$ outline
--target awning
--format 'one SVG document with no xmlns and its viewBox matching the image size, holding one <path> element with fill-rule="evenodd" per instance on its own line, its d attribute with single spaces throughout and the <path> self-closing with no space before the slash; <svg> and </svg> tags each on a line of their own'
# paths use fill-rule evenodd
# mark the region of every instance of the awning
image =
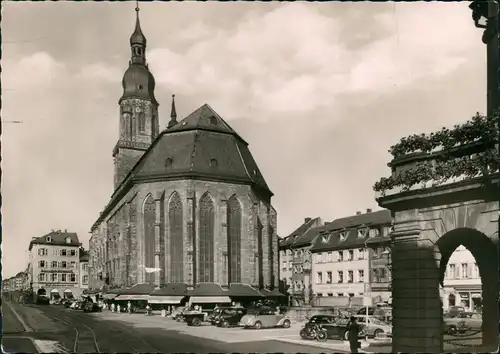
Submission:
<svg viewBox="0 0 500 354">
<path fill-rule="evenodd" d="M 56 289 L 54 289 L 50 291 L 52 292 L 50 293 L 58 293 L 60 292 Z"/>
<path fill-rule="evenodd" d="M 63 291 L 65 292 L 63 293 L 71 293 L 73 292 L 69 289 L 67 289 Z"/>
<path fill-rule="evenodd" d="M 103 294 L 103 296 L 102 296 L 104 300 L 112 300 L 118 296 L 117 294 L 113 294 L 107 293 L 108 294 Z"/>
<path fill-rule="evenodd" d="M 227 296 L 192 296 L 189 300 L 190 303 L 212 303 L 216 304 L 223 303 L 231 303 L 231 299 Z"/>
<path fill-rule="evenodd" d="M 135 301 L 144 300 L 148 300 L 149 296 L 150 295 L 139 295 L 127 294 L 125 295 L 118 295 L 115 299 L 115 300 L 120 301 L 126 300 L 127 301 Z"/>
<path fill-rule="evenodd" d="M 180 304 L 181 300 L 185 297 L 183 296 L 152 296 L 150 295 L 148 299 L 148 303 L 155 304 Z"/>
</svg>

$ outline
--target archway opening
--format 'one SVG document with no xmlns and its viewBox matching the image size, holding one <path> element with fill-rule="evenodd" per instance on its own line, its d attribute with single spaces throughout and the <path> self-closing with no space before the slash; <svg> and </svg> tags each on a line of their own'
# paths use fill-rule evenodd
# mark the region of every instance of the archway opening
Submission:
<svg viewBox="0 0 500 354">
<path fill-rule="evenodd" d="M 442 236 L 436 244 L 441 255 L 440 266 L 440 287 L 443 309 L 443 339 L 445 351 L 452 351 L 459 348 L 474 347 L 489 351 L 496 348 L 498 341 L 498 333 L 499 313 L 497 304 L 498 294 L 498 282 L 499 278 L 497 268 L 498 261 L 497 248 L 491 239 L 475 229 L 461 228 L 450 231 Z"/>
<path fill-rule="evenodd" d="M 51 289 L 50 295 L 50 299 L 54 301 L 60 300 L 61 298 L 61 296 L 58 290 L 57 289 L 53 289 L 52 291 Z"/>
</svg>

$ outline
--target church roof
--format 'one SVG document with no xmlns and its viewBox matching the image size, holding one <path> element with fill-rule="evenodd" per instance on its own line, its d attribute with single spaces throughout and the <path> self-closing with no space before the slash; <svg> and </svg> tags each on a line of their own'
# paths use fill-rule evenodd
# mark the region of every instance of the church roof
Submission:
<svg viewBox="0 0 500 354">
<path fill-rule="evenodd" d="M 147 180 L 162 180 L 188 178 L 245 184 L 250 185 L 269 197 L 273 195 L 259 169 L 246 143 L 208 104 L 205 104 L 170 128 L 163 131 L 159 135 L 135 165 L 113 195 L 112 199 L 92 228 L 96 227 L 99 221 L 106 217 L 107 213 L 119 199 L 119 195 L 125 184 L 130 182 L 137 183 Z"/>
</svg>

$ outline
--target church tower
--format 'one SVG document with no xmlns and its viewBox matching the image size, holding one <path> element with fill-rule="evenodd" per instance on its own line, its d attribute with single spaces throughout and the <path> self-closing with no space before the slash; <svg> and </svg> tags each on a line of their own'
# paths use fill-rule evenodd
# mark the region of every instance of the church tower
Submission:
<svg viewBox="0 0 500 354">
<path fill-rule="evenodd" d="M 146 39 L 142 32 L 139 19 L 139 9 L 137 5 L 136 10 L 136 27 L 130 38 L 131 56 L 129 66 L 122 79 L 123 94 L 119 101 L 120 112 L 119 139 L 113 150 L 113 155 L 115 168 L 114 177 L 114 187 L 117 188 L 143 154 L 149 147 L 159 133 L 158 103 L 154 95 L 155 81 L 146 62 Z"/>
</svg>

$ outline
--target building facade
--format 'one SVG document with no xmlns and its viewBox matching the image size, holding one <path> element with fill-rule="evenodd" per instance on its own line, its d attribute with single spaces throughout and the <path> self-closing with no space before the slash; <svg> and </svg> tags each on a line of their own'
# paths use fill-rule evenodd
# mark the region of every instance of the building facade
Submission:
<svg viewBox="0 0 500 354">
<path fill-rule="evenodd" d="M 322 226 L 322 220 L 318 217 L 315 218 L 307 217 L 301 225 L 289 235 L 281 240 L 279 244 L 280 256 L 280 280 L 288 286 L 287 290 L 291 297 L 291 305 L 309 304 L 310 300 L 311 278 L 310 279 L 311 263 L 311 255 L 309 250 L 316 234 L 316 229 Z"/>
<path fill-rule="evenodd" d="M 80 250 L 79 265 L 79 286 L 82 291 L 82 292 L 89 288 L 89 255 L 88 251 L 82 250 Z"/>
<path fill-rule="evenodd" d="M 122 81 L 123 94 L 120 100 L 119 139 L 113 151 L 115 169 L 114 192 L 111 199 L 91 228 L 90 253 L 90 287 L 96 290 L 105 286 L 122 288 L 141 283 L 161 284 L 170 283 L 184 283 L 191 287 L 203 283 L 215 283 L 224 286 L 234 283 L 241 283 L 260 288 L 273 288 L 279 286 L 277 216 L 271 202 L 272 194 L 250 152 L 247 144 L 207 103 L 179 122 L 173 98 L 168 128 L 160 132 L 158 114 L 158 103 L 154 95 L 155 82 L 146 62 L 146 39 L 142 32 L 137 11 L 136 28 L 130 39 L 131 59 Z"/>
<path fill-rule="evenodd" d="M 46 235 L 39 237 L 34 237 L 30 243 L 29 248 L 30 269 L 31 271 L 30 277 L 33 284 L 33 291 L 38 294 L 45 292 L 52 300 L 63 298 L 76 297 L 80 296 L 81 292 L 79 285 L 79 252 L 81 244 L 76 233 L 58 230 L 54 230 Z"/>
<path fill-rule="evenodd" d="M 312 272 L 313 278 L 312 287 L 313 295 L 321 300 L 315 302 L 322 305 L 332 305 L 343 302 L 342 298 L 356 299 L 357 303 L 361 303 L 360 298 L 370 298 L 377 302 L 388 301 L 390 297 L 390 282 L 383 282 L 386 287 L 378 286 L 385 278 L 381 279 L 379 275 L 381 264 L 374 261 L 382 257 L 378 255 L 390 233 L 391 217 L 389 211 L 385 210 L 372 212 L 369 208 L 366 213 L 359 212 L 353 216 L 337 219 L 325 226 L 319 233 L 310 249 L 313 255 Z M 373 289 L 374 285 L 377 290 Z"/>
<path fill-rule="evenodd" d="M 450 306 L 462 306 L 466 308 L 466 311 L 475 312 L 482 312 L 482 284 L 478 266 L 474 257 L 470 251 L 463 246 L 459 246 L 452 254 L 448 262 L 443 284 L 443 291 L 442 298 L 444 311 L 448 310 Z"/>
</svg>

